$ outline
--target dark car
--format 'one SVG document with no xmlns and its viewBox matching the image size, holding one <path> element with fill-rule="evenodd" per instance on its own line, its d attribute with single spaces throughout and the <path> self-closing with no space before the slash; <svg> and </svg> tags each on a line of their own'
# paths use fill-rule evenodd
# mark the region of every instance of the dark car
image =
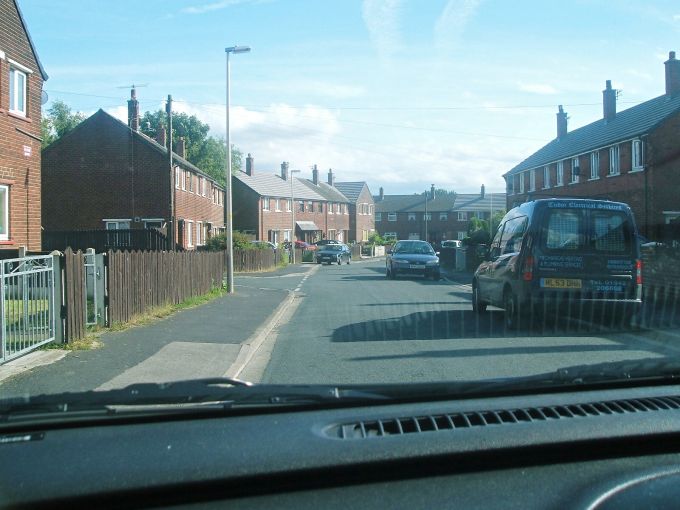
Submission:
<svg viewBox="0 0 680 510">
<path fill-rule="evenodd" d="M 598 311 L 614 311 L 635 319 L 641 307 L 642 285 L 642 265 L 635 221 L 629 206 L 623 203 L 598 200 L 570 199 L 545 199 L 525 203 L 509 211 L 501 222 L 488 252 L 474 274 L 472 285 L 473 310 L 479 313 L 486 311 L 487 305 L 499 306 L 505 310 L 505 320 L 507 328 L 515 328 L 520 321 L 532 317 L 543 317 L 547 312 L 592 314 Z"/>
<path fill-rule="evenodd" d="M 317 243 L 313 243 L 317 246 L 323 246 L 331 244 L 338 245 L 342 244 L 341 242 L 336 240 L 330 239 L 325 239 L 315 242 Z"/>
<path fill-rule="evenodd" d="M 320 246 L 316 253 L 316 264 L 326 263 L 329 264 L 336 263 L 340 266 L 344 260 L 349 265 L 351 261 L 351 251 L 345 244 L 327 244 L 326 245 Z"/>
<path fill-rule="evenodd" d="M 438 255 L 428 242 L 416 240 L 403 240 L 397 242 L 392 249 L 388 253 L 386 260 L 386 276 L 392 280 L 401 274 L 416 275 L 420 275 L 424 277 L 429 277 L 435 280 L 439 280 L 441 276 L 440 269 L 440 263 Z"/>
</svg>

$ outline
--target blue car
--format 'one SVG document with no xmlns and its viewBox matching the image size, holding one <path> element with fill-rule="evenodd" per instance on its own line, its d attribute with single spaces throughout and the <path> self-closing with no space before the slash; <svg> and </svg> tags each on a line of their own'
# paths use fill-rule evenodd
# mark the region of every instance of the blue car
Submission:
<svg viewBox="0 0 680 510">
<path fill-rule="evenodd" d="M 386 264 L 386 276 L 391 279 L 395 278 L 399 275 L 418 275 L 438 281 L 441 277 L 439 256 L 428 242 L 416 240 L 403 240 L 397 242 L 391 251 L 387 253 Z"/>
</svg>

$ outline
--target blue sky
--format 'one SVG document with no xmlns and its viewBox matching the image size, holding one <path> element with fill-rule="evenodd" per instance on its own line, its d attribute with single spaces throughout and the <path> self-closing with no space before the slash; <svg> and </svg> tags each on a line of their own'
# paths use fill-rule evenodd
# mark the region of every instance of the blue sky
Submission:
<svg viewBox="0 0 680 510">
<path fill-rule="evenodd" d="M 50 80 L 44 86 L 51 100 L 60 99 L 88 115 L 101 107 L 124 120 L 130 84 L 147 84 L 137 90 L 142 111 L 159 109 L 168 93 L 173 95 L 176 110 L 194 114 L 210 125 L 214 136 L 225 135 L 225 45 L 251 45 L 252 52 L 232 59 L 232 142 L 255 158 L 257 172 L 276 172 L 282 160 L 310 175 L 313 163 L 323 170 L 333 168 L 338 180 L 366 180 L 375 194 L 381 185 L 387 193 L 411 193 L 429 188 L 430 184 L 460 192 L 475 192 L 483 182 L 489 190 L 504 191 L 501 175 L 554 137 L 557 104 L 565 104 L 571 130 L 601 118 L 602 89 L 607 78 L 620 90 L 619 110 L 664 93 L 664 63 L 670 50 L 680 51 L 680 5 L 677 1 L 575 0 L 571 1 L 447 0 L 184 0 L 18 0 Z"/>
</svg>

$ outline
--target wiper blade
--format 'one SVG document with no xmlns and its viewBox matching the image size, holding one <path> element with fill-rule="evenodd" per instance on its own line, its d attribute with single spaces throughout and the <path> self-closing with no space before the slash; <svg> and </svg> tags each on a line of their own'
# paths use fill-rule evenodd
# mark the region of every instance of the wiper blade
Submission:
<svg viewBox="0 0 680 510">
<path fill-rule="evenodd" d="M 613 362 L 608 362 L 590 365 L 586 364 L 560 368 L 551 375 L 557 382 L 577 384 L 581 383 L 604 382 L 615 380 L 672 379 L 680 378 L 680 362 L 666 358 L 643 358 Z M 552 374 L 544 374 L 543 377 L 549 376 Z"/>
</svg>

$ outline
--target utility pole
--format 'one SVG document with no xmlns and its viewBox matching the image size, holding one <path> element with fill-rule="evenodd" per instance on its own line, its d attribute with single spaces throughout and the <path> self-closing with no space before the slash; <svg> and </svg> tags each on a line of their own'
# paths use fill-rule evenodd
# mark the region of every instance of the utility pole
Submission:
<svg viewBox="0 0 680 510">
<path fill-rule="evenodd" d="M 168 135 L 167 144 L 170 172 L 170 180 L 169 209 L 170 218 L 168 224 L 168 239 L 169 237 L 172 252 L 176 250 L 176 237 L 175 214 L 175 189 L 174 185 L 175 179 L 175 171 L 173 163 L 172 138 L 173 134 L 172 121 L 172 97 L 169 93 L 166 104 L 166 109 L 168 125 Z"/>
</svg>

